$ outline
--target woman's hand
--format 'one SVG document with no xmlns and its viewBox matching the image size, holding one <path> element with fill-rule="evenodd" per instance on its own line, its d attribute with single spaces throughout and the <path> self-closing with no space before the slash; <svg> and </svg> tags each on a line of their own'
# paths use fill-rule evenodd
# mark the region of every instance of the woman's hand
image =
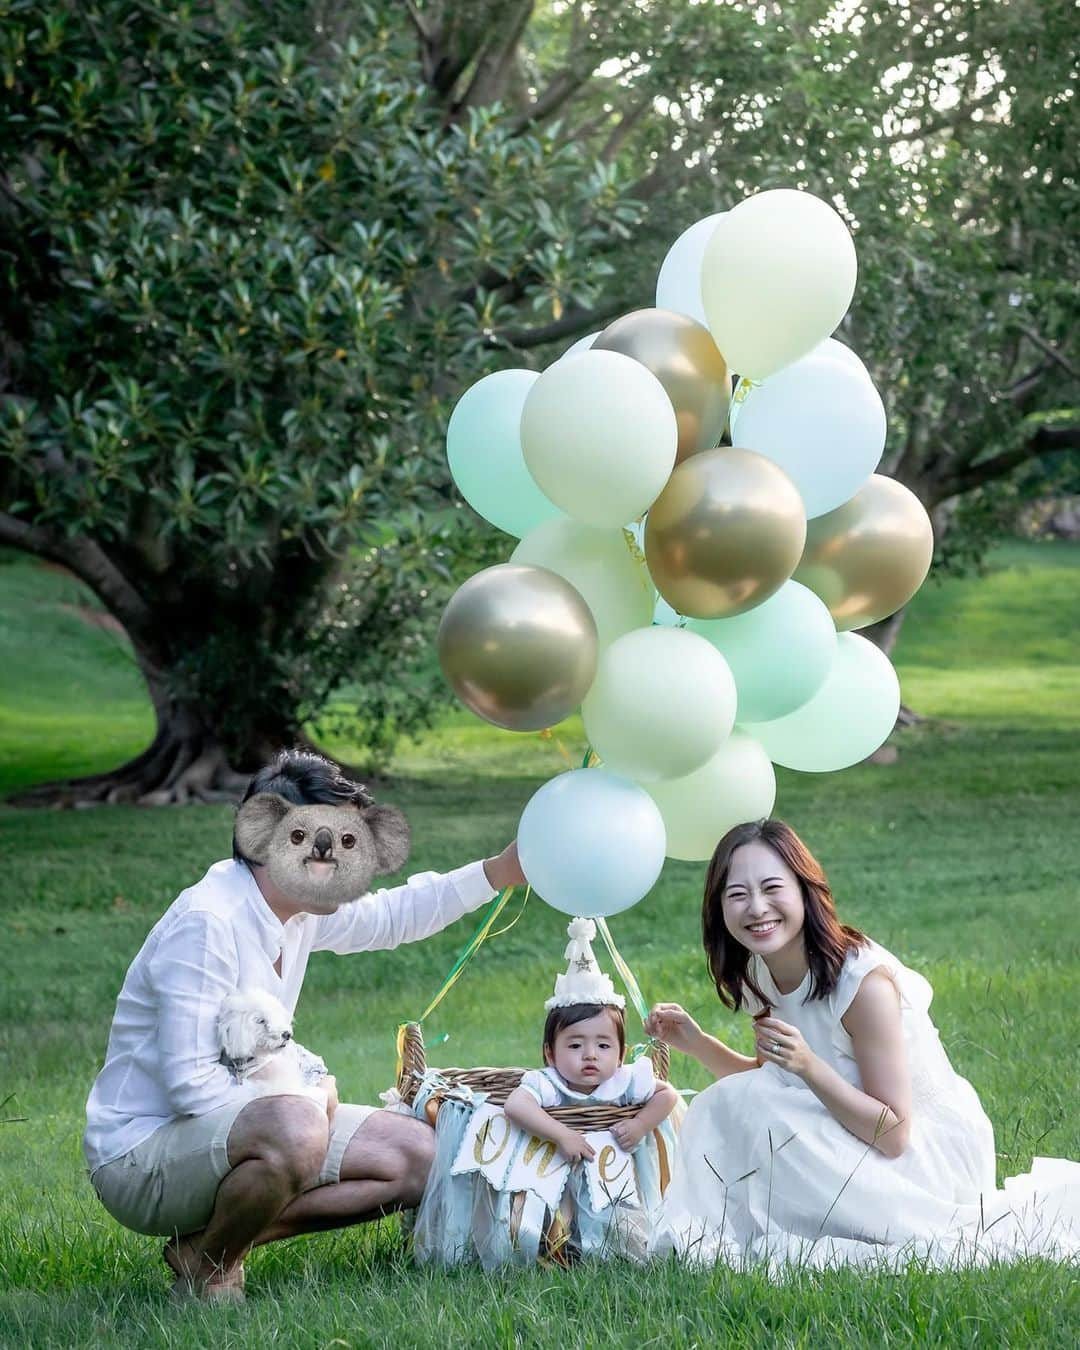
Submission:
<svg viewBox="0 0 1080 1350">
<path fill-rule="evenodd" d="M 595 1150 L 584 1135 L 567 1127 L 559 1136 L 556 1142 L 559 1149 L 570 1163 L 575 1163 L 583 1159 L 592 1161 L 595 1157 Z"/>
<path fill-rule="evenodd" d="M 817 1058 L 806 1043 L 801 1033 L 797 1028 L 769 1015 L 755 1022 L 754 1029 L 758 1054 L 765 1063 L 773 1063 L 800 1077 L 804 1078 Z"/>
<path fill-rule="evenodd" d="M 659 1003 L 654 1005 L 644 1025 L 647 1034 L 663 1040 L 671 1047 L 684 1053 L 693 1054 L 701 1041 L 703 1034 L 699 1025 L 680 1005 L 673 1003 Z"/>
</svg>

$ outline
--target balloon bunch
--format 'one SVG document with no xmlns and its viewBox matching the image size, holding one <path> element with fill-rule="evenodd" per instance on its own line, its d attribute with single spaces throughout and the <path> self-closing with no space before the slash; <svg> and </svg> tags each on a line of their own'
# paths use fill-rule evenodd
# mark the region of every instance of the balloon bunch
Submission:
<svg viewBox="0 0 1080 1350">
<path fill-rule="evenodd" d="M 899 707 L 899 682 L 886 655 L 855 632 L 905 605 L 929 571 L 933 545 L 930 522 L 918 499 L 897 481 L 874 473 L 884 448 L 887 422 L 881 399 L 859 357 L 830 336 L 848 309 L 856 279 L 855 249 L 845 223 L 829 205 L 808 193 L 776 189 L 693 224 L 672 246 L 657 278 L 657 307 L 629 314 L 577 343 L 542 373 L 513 369 L 481 378 L 456 404 L 446 435 L 450 470 L 464 498 L 486 519 L 521 540 L 508 561 L 474 575 L 453 595 L 439 628 L 438 648 L 443 670 L 463 703 L 495 725 L 519 732 L 546 729 L 578 708 L 602 768 L 564 772 L 538 790 L 523 812 L 518 837 L 524 871 L 542 898 L 571 914 L 602 916 L 627 908 L 652 888 L 666 856 L 702 861 L 730 826 L 773 811 L 776 764 L 813 773 L 841 769 L 870 755 L 892 731 Z"/>
</svg>

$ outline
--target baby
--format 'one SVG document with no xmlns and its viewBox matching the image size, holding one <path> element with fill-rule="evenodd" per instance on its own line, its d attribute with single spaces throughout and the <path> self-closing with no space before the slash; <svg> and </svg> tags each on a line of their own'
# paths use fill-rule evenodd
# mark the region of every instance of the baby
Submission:
<svg viewBox="0 0 1080 1350">
<path fill-rule="evenodd" d="M 570 1162 L 593 1159 L 595 1152 L 585 1135 L 549 1116 L 547 1108 L 601 1103 L 641 1107 L 634 1117 L 615 1123 L 610 1129 L 620 1147 L 629 1153 L 673 1111 L 679 1096 L 669 1083 L 657 1084 L 650 1059 L 643 1057 L 631 1066 L 625 1066 L 625 1000 L 614 992 L 610 978 L 598 970 L 590 948 L 596 927 L 591 919 L 576 919 L 568 927 L 571 941 L 565 953 L 570 963 L 567 974 L 557 977 L 554 996 L 546 1002 L 547 1017 L 543 1037 L 545 1069 L 528 1071 L 505 1104 L 505 1116 L 524 1130 L 553 1142 Z"/>
<path fill-rule="evenodd" d="M 676 1141 L 667 1120 L 679 1098 L 672 1086 L 658 1082 L 647 1057 L 625 1066 L 625 1003 L 595 961 L 590 944 L 596 930 L 592 919 L 577 918 L 570 923 L 566 973 L 556 977 L 554 996 L 547 1001 L 543 1045 L 544 1069 L 526 1071 L 504 1105 L 502 1124 L 484 1125 L 491 1133 L 470 1143 L 469 1124 L 476 1109 L 490 1110 L 480 1095 L 445 1094 L 438 1111 L 436 1156 L 414 1228 L 412 1245 L 418 1261 L 448 1264 L 478 1260 L 488 1269 L 543 1260 L 556 1253 L 643 1258 Z M 548 1114 L 553 1107 L 625 1107 L 625 1117 L 589 1136 Z M 436 1070 L 417 1096 L 413 1109 L 423 1113 L 429 1093 L 440 1091 Z M 533 1169 L 538 1186 L 522 1182 L 518 1162 Z M 482 1155 L 488 1171 L 476 1170 Z M 607 1127 L 618 1148 L 601 1132 Z"/>
</svg>

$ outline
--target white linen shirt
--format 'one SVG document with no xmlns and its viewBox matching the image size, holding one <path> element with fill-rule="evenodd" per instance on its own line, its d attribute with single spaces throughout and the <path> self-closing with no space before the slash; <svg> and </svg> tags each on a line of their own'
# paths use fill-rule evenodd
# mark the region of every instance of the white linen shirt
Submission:
<svg viewBox="0 0 1080 1350">
<path fill-rule="evenodd" d="M 434 934 L 496 895 L 479 861 L 442 875 L 432 872 L 413 875 L 404 886 L 374 891 L 328 915 L 298 914 L 282 923 L 270 908 L 247 865 L 230 859 L 215 863 L 198 883 L 183 891 L 154 926 L 128 970 L 116 1007 L 105 1062 L 88 1096 L 84 1152 L 91 1171 L 131 1151 L 158 1128 L 179 1117 L 203 1115 L 230 1102 L 259 1096 L 257 1083 L 237 1083 L 221 1061 L 216 1021 L 222 1000 L 239 989 L 263 989 L 278 998 L 293 1013 L 311 951 L 328 950 L 341 954 L 387 949 Z M 273 968 L 280 955 L 281 975 Z"/>
</svg>

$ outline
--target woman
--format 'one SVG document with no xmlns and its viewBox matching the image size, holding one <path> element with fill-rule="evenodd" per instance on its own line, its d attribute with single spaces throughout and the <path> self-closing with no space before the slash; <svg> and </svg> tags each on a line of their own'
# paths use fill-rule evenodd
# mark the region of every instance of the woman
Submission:
<svg viewBox="0 0 1080 1350">
<path fill-rule="evenodd" d="M 823 869 L 789 826 L 774 820 L 738 826 L 721 839 L 709 867 L 703 906 L 703 942 L 717 993 L 726 1005 L 754 1016 L 757 1057 L 747 1058 L 707 1035 L 678 1004 L 657 1004 L 646 1024 L 648 1031 L 698 1059 L 718 1080 L 693 1100 L 683 1124 L 678 1158 L 651 1249 L 705 1262 L 759 1260 L 817 1265 L 918 1257 L 942 1264 L 1035 1254 L 1062 1255 L 1080 1253 L 1080 1164 L 1035 1158 L 1033 1171 L 996 1193 L 993 1130 L 970 1084 L 953 1071 L 927 1011 L 933 994 L 927 981 L 857 930 L 840 923 Z"/>
</svg>

